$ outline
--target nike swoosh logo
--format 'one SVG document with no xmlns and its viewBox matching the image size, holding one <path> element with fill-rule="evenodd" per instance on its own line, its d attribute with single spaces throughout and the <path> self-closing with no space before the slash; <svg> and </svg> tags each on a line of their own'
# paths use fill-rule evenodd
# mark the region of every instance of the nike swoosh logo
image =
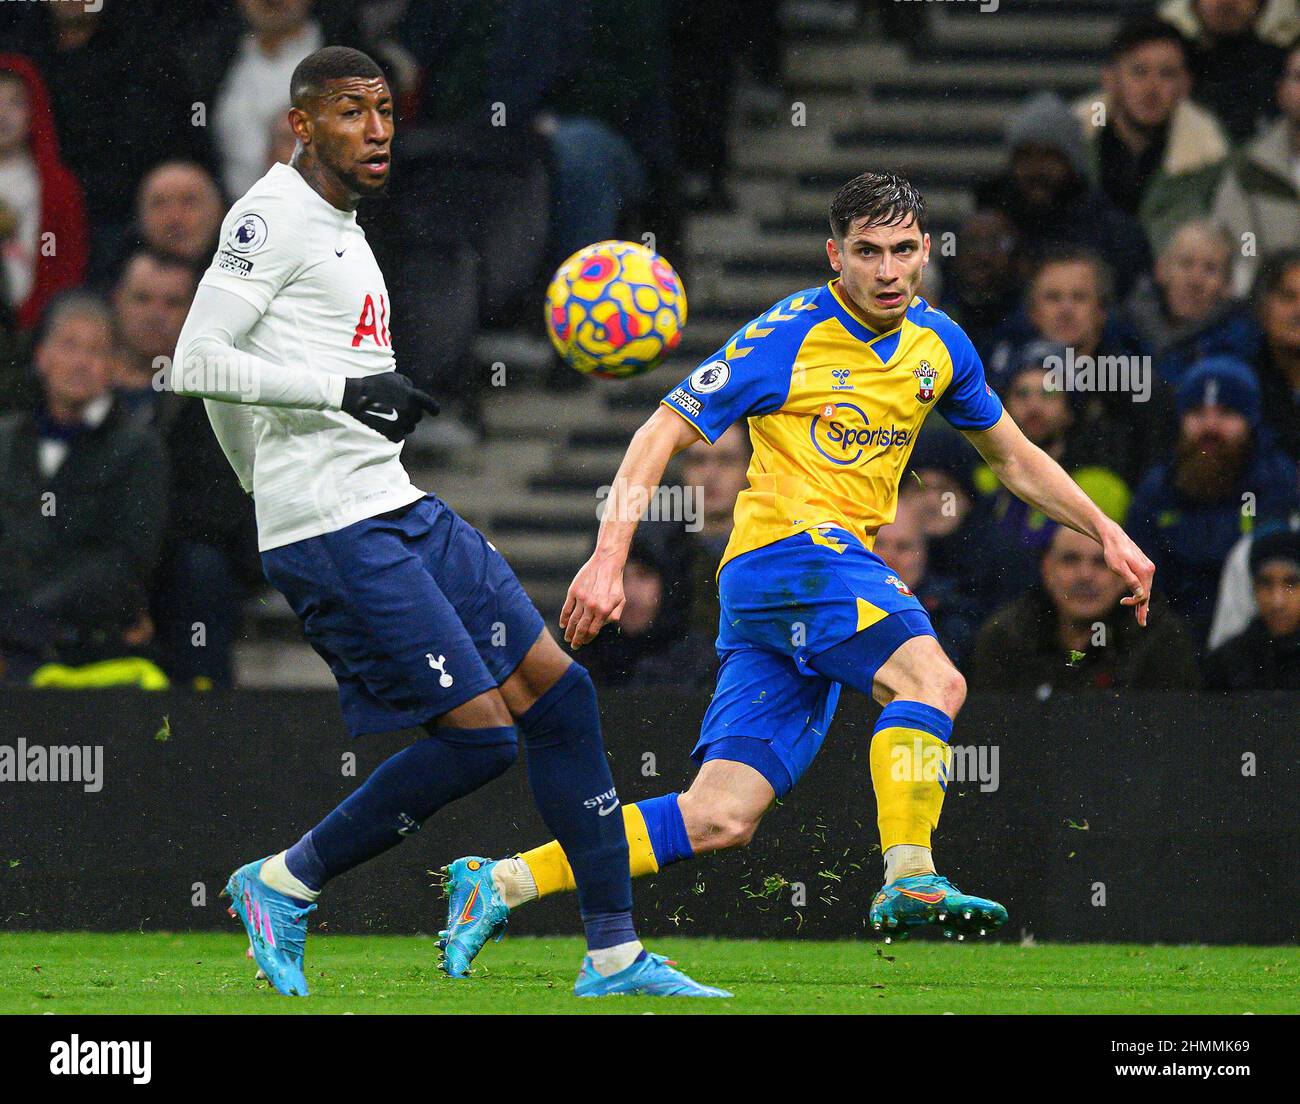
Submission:
<svg viewBox="0 0 1300 1104">
<path fill-rule="evenodd" d="M 458 918 L 457 923 L 470 923 L 474 918 L 472 912 L 473 907 L 478 897 L 480 886 L 476 883 Z"/>
<path fill-rule="evenodd" d="M 346 250 L 342 251 L 335 250 L 336 254 L 336 256 L 340 258 L 344 255 L 345 251 Z"/>
<path fill-rule="evenodd" d="M 945 894 L 941 891 L 920 891 L 899 888 L 899 893 L 913 899 L 929 904 L 938 904 L 944 900 Z"/>
<path fill-rule="evenodd" d="M 609 815 L 620 806 L 620 802 L 616 800 L 613 805 L 612 805 L 607 808 L 604 807 L 598 808 L 598 814 L 602 817 Z"/>
<path fill-rule="evenodd" d="M 366 412 L 371 416 L 390 421 L 396 421 L 398 417 L 398 412 L 394 409 L 388 413 L 384 413 L 378 410 L 373 409 Z"/>
</svg>

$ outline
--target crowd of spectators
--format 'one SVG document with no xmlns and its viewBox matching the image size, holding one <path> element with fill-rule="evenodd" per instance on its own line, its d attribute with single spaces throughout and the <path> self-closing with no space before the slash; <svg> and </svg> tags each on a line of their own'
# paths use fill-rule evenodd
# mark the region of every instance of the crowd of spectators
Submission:
<svg viewBox="0 0 1300 1104">
<path fill-rule="evenodd" d="M 925 605 L 945 649 L 978 689 L 1072 692 L 1141 687 L 1158 689 L 1295 687 L 1300 669 L 1300 109 L 1300 6 L 1292 0 L 1169 0 L 1124 21 L 1109 48 L 1097 89 L 1070 104 L 1049 91 L 1032 94 L 1007 118 L 1004 169 L 975 187 L 973 209 L 957 231 L 955 255 L 941 257 L 940 305 L 964 327 L 981 355 L 989 382 L 1028 437 L 1056 459 L 1112 519 L 1121 522 L 1157 565 L 1156 593 L 1147 630 L 1119 603 L 1126 591 L 1093 541 L 1060 527 L 1004 490 L 966 442 L 942 425 L 927 425 L 912 453 L 895 520 L 877 535 L 875 549 Z M 680 572 L 669 591 L 716 614 L 716 594 Z M 733 497 L 738 468 L 718 481 Z"/>
<path fill-rule="evenodd" d="M 440 396 L 467 433 L 478 431 L 474 335 L 534 311 L 544 273 L 571 250 L 634 225 L 653 225 L 667 250 L 690 207 L 727 208 L 725 115 L 740 72 L 774 74 L 775 6 L 628 0 L 207 0 L 0 6 L 0 678 L 50 685 L 228 685 L 241 604 L 259 579 L 251 506 L 230 474 L 199 404 L 155 387 L 230 202 L 294 146 L 284 120 L 289 72 L 322 42 L 356 44 L 382 62 L 398 101 L 401 163 L 388 201 L 360 212 L 394 295 L 404 370 Z M 942 643 L 980 688 L 1293 687 L 1300 678 L 1300 10 L 1299 0 L 1165 0 L 1122 24 L 1092 92 L 1069 104 L 1051 93 L 1034 93 L 1007 118 L 1003 169 L 981 184 L 942 269 L 940 304 L 968 331 L 1007 410 L 1152 555 L 1158 570 L 1151 629 L 1137 631 L 1096 548 L 1005 493 L 962 439 L 930 425 L 914 449 L 895 521 L 879 533 L 877 548 L 930 612 Z M 629 564 L 624 622 L 590 649 L 590 665 L 602 682 L 708 685 L 715 666 L 716 568 L 750 456 L 744 426 L 686 453 L 676 479 L 699 494 L 684 520 L 645 526 Z"/>
<path fill-rule="evenodd" d="M 287 121 L 289 77 L 300 59 L 326 43 L 366 49 L 385 68 L 397 105 L 399 168 L 387 199 L 358 212 L 392 291 L 404 371 L 444 401 L 438 429 L 470 442 L 479 434 L 478 397 L 491 374 L 474 361 L 474 340 L 487 327 L 534 326 L 546 273 L 582 245 L 649 225 L 670 253 L 685 209 L 725 206 L 725 147 L 701 121 L 699 101 L 726 105 L 743 71 L 760 83 L 771 79 L 776 37 L 769 16 L 748 19 L 740 0 L 701 5 L 678 0 L 209 0 L 66 1 L 58 4 L 0 4 L 0 679 L 49 685 L 229 686 L 242 606 L 260 579 L 252 510 L 220 452 L 201 404 L 157 387 L 230 204 L 295 147 Z"/>
</svg>

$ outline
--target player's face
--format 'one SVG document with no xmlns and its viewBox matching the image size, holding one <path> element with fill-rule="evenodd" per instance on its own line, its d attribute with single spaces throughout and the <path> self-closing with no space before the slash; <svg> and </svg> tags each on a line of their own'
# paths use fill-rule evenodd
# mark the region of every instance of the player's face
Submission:
<svg viewBox="0 0 1300 1104">
<path fill-rule="evenodd" d="M 914 217 L 909 215 L 904 223 L 890 226 L 869 226 L 865 217 L 852 223 L 843 241 L 828 240 L 827 247 L 831 267 L 841 275 L 840 289 L 866 323 L 875 331 L 892 330 L 901 320 L 913 298 L 919 291 L 929 254 L 930 238 L 917 227 Z"/>
<path fill-rule="evenodd" d="M 317 102 L 315 113 L 294 128 L 299 142 L 310 149 L 322 166 L 336 177 L 351 196 L 364 197 L 380 193 L 388 183 L 394 125 L 393 101 L 386 82 L 378 78 L 346 78 L 328 82 L 328 89 Z"/>
<path fill-rule="evenodd" d="M 1073 622 L 1089 622 L 1103 618 L 1113 610 L 1125 590 L 1123 582 L 1107 568 L 1101 546 L 1087 537 L 1062 527 L 1055 534 L 1051 545 L 1042 562 L 1042 577 L 1044 586 L 1059 614 Z"/>
<path fill-rule="evenodd" d="M 1166 304 L 1172 317 L 1179 322 L 1196 322 L 1208 316 L 1219 304 L 1227 290 L 1229 274 L 1229 254 L 1224 244 L 1204 233 L 1186 232 L 1178 236 L 1157 262 L 1156 278 L 1163 290 Z"/>
<path fill-rule="evenodd" d="M 1154 129 L 1168 121 L 1176 105 L 1188 92 L 1188 76 L 1182 52 L 1173 43 L 1151 42 L 1129 51 L 1105 70 L 1104 85 L 1114 102 L 1114 108 L 1132 125 L 1142 129 Z"/>
<path fill-rule="evenodd" d="M 1287 560 L 1271 560 L 1264 563 L 1254 575 L 1254 592 L 1260 615 L 1269 634 L 1276 638 L 1291 636 L 1300 630 L 1300 565 Z"/>
<path fill-rule="evenodd" d="M 1105 320 L 1105 312 L 1098 286 L 1097 275 L 1090 263 L 1073 261 L 1047 265 L 1038 274 L 1031 289 L 1029 311 L 1031 321 L 1042 336 L 1054 342 L 1075 348 L 1078 352 L 1089 353 L 1099 339 Z"/>
</svg>

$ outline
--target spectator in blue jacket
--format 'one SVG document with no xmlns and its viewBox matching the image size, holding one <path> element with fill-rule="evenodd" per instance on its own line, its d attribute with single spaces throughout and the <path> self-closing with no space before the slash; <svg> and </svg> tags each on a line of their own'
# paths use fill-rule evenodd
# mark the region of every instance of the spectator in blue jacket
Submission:
<svg viewBox="0 0 1300 1104">
<path fill-rule="evenodd" d="M 1187 620 L 1198 643 L 1203 645 L 1209 630 L 1218 579 L 1226 557 L 1239 537 L 1265 518 L 1283 516 L 1300 506 L 1297 467 L 1261 430 L 1261 398 L 1258 384 L 1248 363 L 1228 357 L 1211 357 L 1203 361 L 1183 378 L 1175 397 L 1180 426 L 1172 459 L 1151 469 L 1138 487 L 1126 521 L 1129 533 L 1156 565 L 1156 587 L 1167 595 L 1171 606 Z"/>
</svg>

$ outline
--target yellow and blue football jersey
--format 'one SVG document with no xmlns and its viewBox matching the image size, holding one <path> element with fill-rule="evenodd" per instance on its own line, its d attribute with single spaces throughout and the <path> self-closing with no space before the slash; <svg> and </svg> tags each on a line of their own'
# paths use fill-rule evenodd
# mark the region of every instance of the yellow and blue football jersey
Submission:
<svg viewBox="0 0 1300 1104">
<path fill-rule="evenodd" d="M 871 549 L 877 529 L 893 520 L 902 473 L 926 414 L 935 406 L 959 430 L 984 430 L 1001 418 L 1002 404 L 985 382 L 982 364 L 968 337 L 947 315 L 915 297 L 897 328 L 877 334 L 849 312 L 835 281 L 788 297 L 736 333 L 719 351 L 662 400 L 712 444 L 734 422 L 746 417 L 753 450 L 746 488 L 737 499 L 734 530 L 721 562 L 818 526 L 841 526 Z"/>
</svg>

